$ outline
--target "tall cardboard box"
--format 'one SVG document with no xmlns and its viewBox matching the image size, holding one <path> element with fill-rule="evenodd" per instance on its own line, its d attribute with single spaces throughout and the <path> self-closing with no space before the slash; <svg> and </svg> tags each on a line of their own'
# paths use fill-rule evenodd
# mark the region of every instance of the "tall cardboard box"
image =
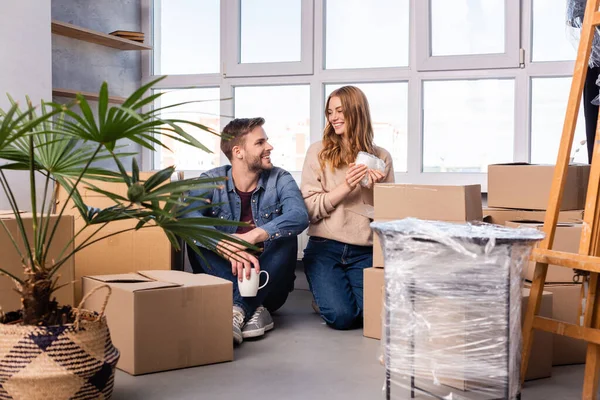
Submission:
<svg viewBox="0 0 600 400">
<path fill-rule="evenodd" d="M 552 248 L 553 250 L 574 253 L 578 253 L 582 228 L 582 224 L 577 224 L 559 223 L 556 227 L 555 236 Z M 572 284 L 574 275 L 573 269 L 550 264 L 548 270 L 546 278 L 546 283 L 563 283 Z M 530 222 L 526 221 L 508 221 L 505 226 L 514 227 L 532 227 L 543 231 L 543 222 L 537 221 Z M 535 262 L 530 261 L 527 265 L 524 271 L 524 279 L 532 282 L 535 268 Z"/>
<path fill-rule="evenodd" d="M 118 274 L 133 272 L 140 270 L 171 270 L 172 248 L 162 229 L 154 227 L 120 233 L 98 242 L 78 252 L 75 256 L 75 298 L 78 302 L 81 298 L 81 277 L 91 275 Z M 80 184 L 79 189 L 83 200 L 86 205 L 103 209 L 115 205 L 111 199 L 86 188 L 86 184 Z M 137 220 L 126 220 L 108 223 L 95 238 L 113 234 L 120 231 L 135 228 Z M 96 181 L 92 183 L 103 190 L 126 197 L 127 193 L 127 186 L 122 183 L 104 182 Z M 75 233 L 79 232 L 86 224 L 71 200 L 65 211 L 74 216 L 75 220 Z M 75 245 L 79 245 L 86 240 L 99 226 L 90 226 L 76 238 Z M 68 195 L 67 191 L 59 187 L 57 207 L 62 207 Z M 140 179 L 144 181 L 150 177 L 152 173 L 146 172 L 140 172 Z"/>
<path fill-rule="evenodd" d="M 548 204 L 555 166 L 551 165 L 538 165 L 523 163 L 512 163 L 508 164 L 497 164 L 488 166 L 488 206 L 492 207 L 534 210 L 546 210 Z M 560 210 L 577 210 L 584 209 L 590 170 L 590 165 L 574 165 L 569 165 Z"/>
<path fill-rule="evenodd" d="M 364 278 L 363 286 L 364 290 L 363 299 L 363 315 L 364 319 L 363 332 L 363 336 L 381 340 L 382 332 L 382 315 L 383 311 L 385 283 L 384 280 L 384 270 L 380 268 L 366 268 L 364 271 Z"/>
<path fill-rule="evenodd" d="M 117 275 L 91 276 L 82 278 L 84 294 L 101 285 L 109 285 L 113 291 L 106 310 L 106 316 L 113 343 L 122 352 L 117 368 L 135 375 L 217 363 L 233 360 L 233 335 L 231 326 L 232 310 L 232 282 L 206 274 L 192 274 L 180 271 L 141 271 L 137 273 Z M 85 304 L 86 309 L 100 311 L 106 293 L 101 290 L 90 297 Z"/>
<path fill-rule="evenodd" d="M 500 225 L 504 225 L 509 221 L 544 221 L 546 210 L 526 210 L 497 208 L 483 208 L 483 214 L 484 222 Z M 581 223 L 583 220 L 584 210 L 569 210 L 565 211 L 560 211 L 558 217 L 558 223 Z"/>
<path fill-rule="evenodd" d="M 543 290 L 553 293 L 553 311 L 552 318 L 568 323 L 580 324 L 579 315 L 580 307 L 582 284 L 546 284 Z M 553 365 L 555 366 L 585 363 L 586 358 L 587 344 L 585 341 L 575 339 L 559 335 L 553 335 Z"/>
<path fill-rule="evenodd" d="M 69 215 L 59 218 L 55 215 L 51 216 L 49 229 L 50 231 L 58 224 L 48 255 L 48 261 L 57 259 L 63 248 L 67 247 L 66 255 L 73 249 L 73 245 L 68 243 L 73 239 L 73 217 Z M 0 267 L 19 278 L 24 277 L 22 263 L 18 253 L 5 229 L 0 228 L 0 252 L 1 258 Z M 58 280 L 57 286 L 66 285 L 54 293 L 59 305 L 66 305 L 77 306 L 74 302 L 74 260 L 72 256 L 57 272 Z M 0 306 L 4 312 L 20 310 L 21 303 L 19 294 L 14 290 L 15 286 L 12 280 L 5 276 L 0 275 Z M 1 211 L 0 218 L 16 242 L 21 252 L 25 252 L 26 247 L 18 229 L 17 220 L 11 211 Z M 24 212 L 21 216 L 26 227 L 28 242 L 33 239 L 32 222 L 33 214 Z"/>
<path fill-rule="evenodd" d="M 392 184 L 376 184 L 374 190 L 374 221 L 386 221 L 411 217 L 422 219 L 455 222 L 482 221 L 481 189 L 480 185 L 441 186 L 428 185 Z M 379 240 L 375 234 L 373 240 L 373 267 L 383 267 L 383 256 Z"/>
</svg>

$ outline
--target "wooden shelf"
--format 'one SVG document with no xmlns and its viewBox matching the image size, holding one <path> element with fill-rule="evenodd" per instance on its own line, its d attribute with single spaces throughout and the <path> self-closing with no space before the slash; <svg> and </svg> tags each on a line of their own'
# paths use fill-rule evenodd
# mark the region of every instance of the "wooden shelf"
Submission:
<svg viewBox="0 0 600 400">
<path fill-rule="evenodd" d="M 76 98 L 76 94 L 80 94 L 84 96 L 87 100 L 94 101 L 99 101 L 99 96 L 97 93 L 85 92 L 67 89 L 62 89 L 56 88 L 52 90 L 52 95 L 57 97 Z M 115 96 L 109 96 L 109 102 L 112 103 L 121 104 L 125 102 L 126 98 Z"/>
<path fill-rule="evenodd" d="M 52 33 L 88 42 L 123 50 L 150 50 L 153 48 L 142 43 L 141 43 L 111 35 L 91 30 L 60 21 L 53 20 L 51 25 Z"/>
</svg>

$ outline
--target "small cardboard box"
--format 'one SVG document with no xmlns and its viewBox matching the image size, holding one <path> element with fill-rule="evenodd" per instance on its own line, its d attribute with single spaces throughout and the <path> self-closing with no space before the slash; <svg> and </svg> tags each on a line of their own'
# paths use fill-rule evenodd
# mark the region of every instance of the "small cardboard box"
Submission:
<svg viewBox="0 0 600 400">
<path fill-rule="evenodd" d="M 233 360 L 233 335 L 231 326 L 232 310 L 232 282 L 206 274 L 194 274 L 178 271 L 158 271 L 154 270 L 120 275 L 89 276 L 83 278 L 84 295 L 97 286 L 108 284 L 113 290 L 106 311 L 106 316 L 114 345 L 122 352 L 117 368 L 134 375 L 163 371 L 229 361 Z M 102 290 L 87 299 L 84 308 L 99 312 L 106 295 Z"/>
<path fill-rule="evenodd" d="M 484 208 L 483 211 L 484 222 L 500 225 L 505 225 L 507 221 L 544 221 L 546 210 L 523 210 L 513 209 L 491 208 Z M 558 217 L 558 223 L 581 223 L 583 220 L 584 210 L 570 210 L 566 211 L 560 211 Z"/>
<path fill-rule="evenodd" d="M 67 245 L 65 254 L 69 254 L 73 249 L 73 244 L 68 244 L 73 238 L 73 217 L 68 215 L 61 218 L 55 215 L 50 218 L 49 232 L 58 224 L 48 255 L 48 262 L 56 260 L 63 249 Z M 19 254 L 15 248 L 10 237 L 4 228 L 0 228 L 0 253 L 2 257 L 1 267 L 10 273 L 20 278 L 24 276 L 23 266 Z M 57 286 L 66 285 L 54 293 L 59 305 L 66 305 L 77 306 L 74 302 L 74 260 L 72 256 L 66 263 L 62 265 L 57 274 L 59 278 Z M 0 276 L 0 306 L 4 312 L 15 311 L 21 308 L 20 295 L 14 290 L 15 286 L 12 280 L 5 276 Z M 11 211 L 0 211 L 0 218 L 16 242 L 21 253 L 25 252 L 26 247 L 18 229 L 17 219 Z M 32 221 L 33 213 L 22 213 L 21 217 L 26 229 L 28 241 L 32 242 L 33 234 Z"/>
<path fill-rule="evenodd" d="M 91 275 L 118 274 L 133 272 L 139 270 L 171 270 L 172 248 L 164 232 L 158 227 L 151 227 L 120 233 L 98 242 L 78 252 L 75 256 L 75 301 L 81 301 L 81 277 Z M 79 188 L 83 200 L 86 205 L 103 209 L 115 205 L 111 199 L 92 190 L 86 189 L 87 185 L 81 184 Z M 120 231 L 135 228 L 137 220 L 114 221 L 106 225 L 95 238 L 106 236 Z M 127 186 L 123 183 L 93 181 L 93 184 L 103 190 L 126 197 L 127 193 Z M 65 211 L 75 217 L 75 233 L 79 232 L 85 225 L 84 221 L 71 200 Z M 89 226 L 77 238 L 75 242 L 76 246 L 86 240 L 99 226 Z M 61 208 L 69 194 L 59 186 L 57 206 Z M 140 180 L 147 180 L 152 174 L 147 172 L 140 172 Z"/>
<path fill-rule="evenodd" d="M 509 164 L 497 164 L 488 166 L 488 206 L 492 207 L 534 210 L 546 210 L 548 205 L 555 166 L 551 165 L 536 165 L 524 163 L 513 163 Z M 569 165 L 560 210 L 577 210 L 584 209 L 590 170 L 590 165 Z"/>
<path fill-rule="evenodd" d="M 411 217 L 428 220 L 436 220 L 453 222 L 482 221 L 481 185 L 442 186 L 426 185 L 392 184 L 376 184 L 374 191 L 374 221 L 386 221 Z M 384 261 L 378 236 L 373 235 L 373 267 L 383 267 Z"/>
<path fill-rule="evenodd" d="M 364 300 L 363 313 L 364 319 L 363 336 L 381 340 L 382 332 L 382 317 L 385 285 L 384 280 L 384 270 L 380 268 L 366 268 L 364 271 Z"/>
<path fill-rule="evenodd" d="M 543 290 L 553 293 L 553 311 L 552 318 L 568 323 L 579 324 L 580 322 L 579 313 L 581 309 L 581 284 L 546 284 Z M 553 366 L 576 364 L 584 364 L 586 359 L 587 342 L 560 335 L 553 335 Z M 525 286 L 531 286 L 527 282 Z"/>
<path fill-rule="evenodd" d="M 552 250 L 574 253 L 578 253 L 582 228 L 582 224 L 577 224 L 559 223 L 556 227 L 555 235 Z M 546 283 L 573 283 L 574 272 L 573 269 L 550 264 L 547 272 Z M 508 221 L 505 226 L 514 227 L 531 227 L 543 230 L 543 222 L 537 221 Z M 533 278 L 535 267 L 535 261 L 530 261 L 524 269 L 524 278 L 530 282 Z"/>
</svg>

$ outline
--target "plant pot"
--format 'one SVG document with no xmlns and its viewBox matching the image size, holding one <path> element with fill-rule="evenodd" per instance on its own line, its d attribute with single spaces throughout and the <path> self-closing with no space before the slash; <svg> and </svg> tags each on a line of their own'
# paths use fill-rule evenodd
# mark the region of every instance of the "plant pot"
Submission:
<svg viewBox="0 0 600 400">
<path fill-rule="evenodd" d="M 120 355 L 119 351 L 113 346 L 103 309 L 99 315 L 86 310 L 81 310 L 81 306 L 92 291 L 83 299 L 78 308 L 74 310 L 76 317 L 74 323 L 61 326 L 29 326 L 0 324 L 0 400 L 61 400 L 110 399 L 113 390 L 115 369 Z M 109 291 L 105 306 L 111 291 L 108 286 L 101 286 L 96 289 L 107 287 Z"/>
</svg>

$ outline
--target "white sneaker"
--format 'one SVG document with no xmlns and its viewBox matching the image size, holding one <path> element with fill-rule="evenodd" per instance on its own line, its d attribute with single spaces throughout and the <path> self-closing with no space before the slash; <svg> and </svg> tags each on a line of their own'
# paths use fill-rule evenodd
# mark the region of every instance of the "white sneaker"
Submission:
<svg viewBox="0 0 600 400">
<path fill-rule="evenodd" d="M 233 338 L 234 344 L 240 345 L 243 341 L 242 329 L 244 326 L 244 321 L 245 317 L 243 311 L 238 307 L 233 307 Z"/>
<path fill-rule="evenodd" d="M 242 329 L 242 334 L 243 338 L 251 338 L 263 336 L 266 332 L 272 330 L 274 327 L 274 323 L 272 318 L 269 312 L 265 307 L 259 306 L 254 313 L 250 319 Z"/>
</svg>

